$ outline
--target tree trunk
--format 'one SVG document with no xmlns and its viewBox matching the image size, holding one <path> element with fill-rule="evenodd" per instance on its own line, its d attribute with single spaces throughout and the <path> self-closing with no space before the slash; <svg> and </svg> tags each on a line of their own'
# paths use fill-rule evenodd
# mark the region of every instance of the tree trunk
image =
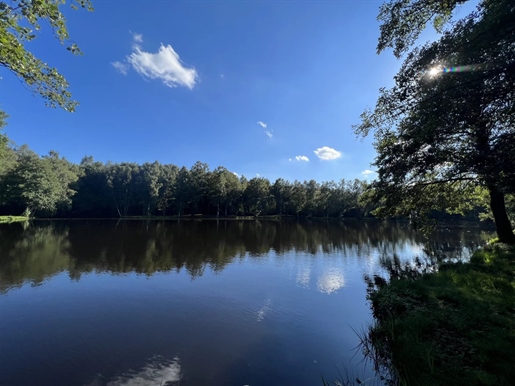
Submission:
<svg viewBox="0 0 515 386">
<path fill-rule="evenodd" d="M 505 195 L 494 186 L 489 186 L 490 200 L 490 206 L 494 217 L 496 228 L 497 234 L 500 242 L 515 244 L 515 235 L 512 230 L 511 224 L 507 215 L 506 211 L 505 202 Z"/>
</svg>

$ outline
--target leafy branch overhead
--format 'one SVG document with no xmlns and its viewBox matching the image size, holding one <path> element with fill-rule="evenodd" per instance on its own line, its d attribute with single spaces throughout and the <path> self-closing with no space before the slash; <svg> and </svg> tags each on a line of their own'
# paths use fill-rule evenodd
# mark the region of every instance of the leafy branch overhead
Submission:
<svg viewBox="0 0 515 386">
<path fill-rule="evenodd" d="M 76 55 L 82 54 L 77 44 L 71 41 L 69 36 L 65 17 L 59 8 L 67 2 L 63 0 L 13 0 L 8 3 L 0 1 L 0 64 L 17 76 L 24 85 L 35 94 L 41 95 L 49 107 L 60 107 L 72 113 L 78 103 L 71 98 L 71 94 L 68 90 L 69 85 L 63 75 L 56 69 L 34 56 L 26 47 L 28 42 L 36 38 L 36 31 L 40 30 L 45 22 L 51 27 L 55 37 L 61 44 L 66 45 L 67 50 Z M 92 11 L 92 6 L 89 0 L 73 0 L 70 5 L 72 9 L 82 8 Z"/>
<path fill-rule="evenodd" d="M 395 56 L 399 58 L 404 53 L 408 51 L 426 27 L 428 23 L 432 23 L 437 32 L 443 32 L 443 28 L 451 18 L 456 7 L 467 2 L 469 0 L 392 0 L 380 6 L 380 11 L 377 19 L 382 23 L 380 27 L 380 36 L 376 52 L 380 53 L 388 48 L 393 48 Z"/>
</svg>

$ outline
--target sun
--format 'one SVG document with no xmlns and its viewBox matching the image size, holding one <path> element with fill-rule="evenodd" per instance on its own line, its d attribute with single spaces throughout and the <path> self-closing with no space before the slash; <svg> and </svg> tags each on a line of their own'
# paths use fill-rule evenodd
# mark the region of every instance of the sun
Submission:
<svg viewBox="0 0 515 386">
<path fill-rule="evenodd" d="M 432 67 L 428 72 L 429 76 L 434 77 L 438 75 L 441 71 L 439 67 Z"/>
</svg>

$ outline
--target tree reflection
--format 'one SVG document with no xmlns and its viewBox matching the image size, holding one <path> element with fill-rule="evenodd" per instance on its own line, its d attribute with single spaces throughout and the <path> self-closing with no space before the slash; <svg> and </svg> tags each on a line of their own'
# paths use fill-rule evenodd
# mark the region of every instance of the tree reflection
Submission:
<svg viewBox="0 0 515 386">
<path fill-rule="evenodd" d="M 92 221 L 70 221 L 36 222 L 25 228 L 18 224 L 0 225 L 0 290 L 4 291 L 27 282 L 37 285 L 47 278 L 66 270 L 72 279 L 79 280 L 82 274 L 92 272 L 126 273 L 133 272 L 146 275 L 152 275 L 157 272 L 165 272 L 186 270 L 192 279 L 201 276 L 206 269 L 219 273 L 234 260 L 246 258 L 257 259 L 267 257 L 272 250 L 279 259 L 290 253 L 305 254 L 317 257 L 324 255 L 373 260 L 395 256 L 402 261 L 423 255 L 426 259 L 439 260 L 445 257 L 453 260 L 462 258 L 481 245 L 491 232 L 473 230 L 457 227 L 436 232 L 428 240 L 404 223 L 380 222 L 340 222 L 210 221 Z M 321 278 L 320 286 L 328 293 L 344 285 L 343 273 L 329 272 L 326 278 Z M 301 283 L 307 279 L 299 277 Z"/>
</svg>

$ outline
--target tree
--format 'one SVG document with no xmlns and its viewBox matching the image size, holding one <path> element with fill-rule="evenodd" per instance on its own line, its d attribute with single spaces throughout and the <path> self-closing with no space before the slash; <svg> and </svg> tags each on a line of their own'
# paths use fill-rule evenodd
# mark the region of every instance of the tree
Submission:
<svg viewBox="0 0 515 386">
<path fill-rule="evenodd" d="M 302 183 L 298 181 L 294 181 L 291 190 L 291 206 L 293 211 L 298 218 L 301 212 L 304 208 L 306 204 L 306 200 L 307 200 L 305 187 Z"/>
<path fill-rule="evenodd" d="M 139 172 L 139 165 L 132 163 L 128 163 L 124 162 L 119 164 L 107 164 L 107 184 L 110 189 L 117 213 L 119 217 L 126 217 L 129 213 L 130 208 L 134 202 L 134 194 L 136 183 L 136 177 Z"/>
<path fill-rule="evenodd" d="M 446 25 L 450 20 L 456 7 L 467 2 L 469 0 L 390 0 L 389 2 L 382 5 L 377 19 L 382 23 L 380 27 L 380 35 L 377 47 L 377 52 L 380 53 L 387 48 L 393 48 L 395 56 L 398 58 L 411 47 L 430 21 L 436 30 L 441 33 Z"/>
<path fill-rule="evenodd" d="M 86 156 L 81 161 L 78 167 L 82 170 L 79 173 L 79 178 L 75 186 L 77 193 L 72 199 L 72 210 L 71 215 L 75 216 L 98 217 L 114 217 L 118 213 L 113 208 L 112 204 L 113 200 L 112 190 L 108 185 L 108 168 L 101 162 L 96 161 L 90 156 Z"/>
<path fill-rule="evenodd" d="M 318 205 L 318 210 L 327 218 L 329 218 L 330 212 L 335 206 L 335 197 L 336 185 L 333 180 L 329 182 L 323 182 L 320 187 L 320 191 Z"/>
<path fill-rule="evenodd" d="M 2 193 L 4 197 L 3 201 L 20 210 L 26 209 L 26 213 L 31 214 L 38 211 L 54 214 L 58 208 L 69 207 L 71 203 L 71 196 L 76 192 L 70 187 L 78 178 L 76 167 L 63 158 L 59 158 L 57 152 L 52 152 L 47 156 L 41 158 L 27 147 L 23 145 L 16 153 L 16 166 L 8 172 L 3 181 Z"/>
<path fill-rule="evenodd" d="M 196 212 L 202 211 L 202 208 L 207 207 L 206 202 L 207 201 L 209 168 L 208 164 L 197 161 L 191 168 L 189 172 L 190 178 L 189 182 L 191 191 L 190 190 L 191 198 L 190 202 L 192 214 Z"/>
<path fill-rule="evenodd" d="M 64 213 L 71 209 L 72 202 L 71 197 L 75 195 L 76 191 L 72 187 L 79 177 L 80 173 L 80 168 L 76 165 L 70 162 L 63 157 L 59 157 L 58 153 L 54 151 L 50 151 L 48 155 L 42 157 L 42 160 L 45 166 L 52 170 L 52 174 L 57 183 L 53 192 L 55 202 L 53 210 Z"/>
<path fill-rule="evenodd" d="M 216 216 L 219 217 L 220 209 L 221 205 L 224 209 L 225 217 L 228 213 L 228 209 L 237 199 L 239 195 L 239 182 L 237 176 L 223 167 L 218 167 L 209 175 L 209 187 L 208 189 L 210 202 L 217 208 Z"/>
<path fill-rule="evenodd" d="M 306 181 L 305 180 L 304 185 L 306 193 L 306 203 L 305 208 L 309 217 L 312 217 L 314 212 L 315 211 L 320 198 L 320 187 L 318 183 L 314 180 Z"/>
<path fill-rule="evenodd" d="M 491 208 L 500 241 L 515 243 L 515 238 L 505 209 L 505 195 L 515 192 L 515 57 L 515 4 L 508 0 L 494 1 L 483 1 L 477 11 L 458 22 L 437 41 L 411 51 L 395 79 L 395 85 L 391 90 L 382 89 L 374 111 L 366 111 L 362 116 L 362 123 L 354 128 L 359 135 L 367 135 L 372 129 L 375 134 L 375 146 L 378 153 L 375 163 L 378 169 L 378 180 L 371 186 L 383 206 L 383 214 L 407 214 L 417 217 L 426 215 L 433 209 L 462 212 L 465 207 L 464 197 L 472 197 L 476 186 L 483 186 L 489 191 Z"/>
<path fill-rule="evenodd" d="M 256 216 L 264 213 L 265 214 L 275 206 L 274 197 L 270 193 L 270 182 L 266 178 L 260 177 L 255 177 L 250 180 L 246 189 L 244 193 L 246 203 L 249 211 Z"/>
<path fill-rule="evenodd" d="M 139 202 L 142 208 L 142 214 L 146 216 L 150 215 L 154 212 L 158 205 L 160 192 L 162 191 L 162 180 L 161 176 L 162 170 L 162 166 L 157 160 L 153 163 L 144 163 L 140 168 L 137 181 L 138 183 Z"/>
<path fill-rule="evenodd" d="M 15 157 L 13 149 L 10 145 L 10 141 L 7 135 L 3 131 L 4 126 L 5 128 L 7 116 L 4 112 L 0 110 L 0 179 L 9 170 L 13 167 L 15 161 Z"/>
<path fill-rule="evenodd" d="M 291 197 L 292 191 L 292 187 L 290 183 L 281 178 L 278 178 L 271 187 L 271 192 L 274 198 L 276 205 L 276 210 L 281 217 L 287 210 L 290 204 Z"/>
<path fill-rule="evenodd" d="M 163 213 L 161 214 L 165 217 L 167 208 L 168 208 L 173 197 L 173 189 L 176 182 L 177 177 L 179 170 L 177 166 L 170 164 L 165 164 L 167 165 L 162 165 L 159 182 L 160 189 L 159 192 L 157 205 L 157 209 Z"/>
<path fill-rule="evenodd" d="M 178 216 L 180 217 L 184 210 L 191 201 L 192 194 L 191 189 L 191 178 L 190 173 L 187 168 L 183 167 L 179 170 L 173 189 L 173 206 L 174 206 Z"/>
<path fill-rule="evenodd" d="M 82 54 L 76 44 L 70 41 L 65 18 L 59 8 L 66 0 L 14 0 L 9 3 L 0 2 L 0 65 L 6 68 L 21 80 L 23 85 L 43 98 L 48 106 L 55 107 L 59 106 L 67 111 L 74 111 L 77 104 L 71 97 L 66 79 L 54 68 L 37 58 L 27 50 L 27 43 L 33 40 L 36 36 L 34 30 L 39 31 L 43 22 L 47 22 L 52 29 L 55 36 L 61 44 L 67 44 L 67 49 L 74 54 Z M 93 11 L 92 5 L 89 0 L 71 0 L 72 9 L 83 8 Z"/>
</svg>

